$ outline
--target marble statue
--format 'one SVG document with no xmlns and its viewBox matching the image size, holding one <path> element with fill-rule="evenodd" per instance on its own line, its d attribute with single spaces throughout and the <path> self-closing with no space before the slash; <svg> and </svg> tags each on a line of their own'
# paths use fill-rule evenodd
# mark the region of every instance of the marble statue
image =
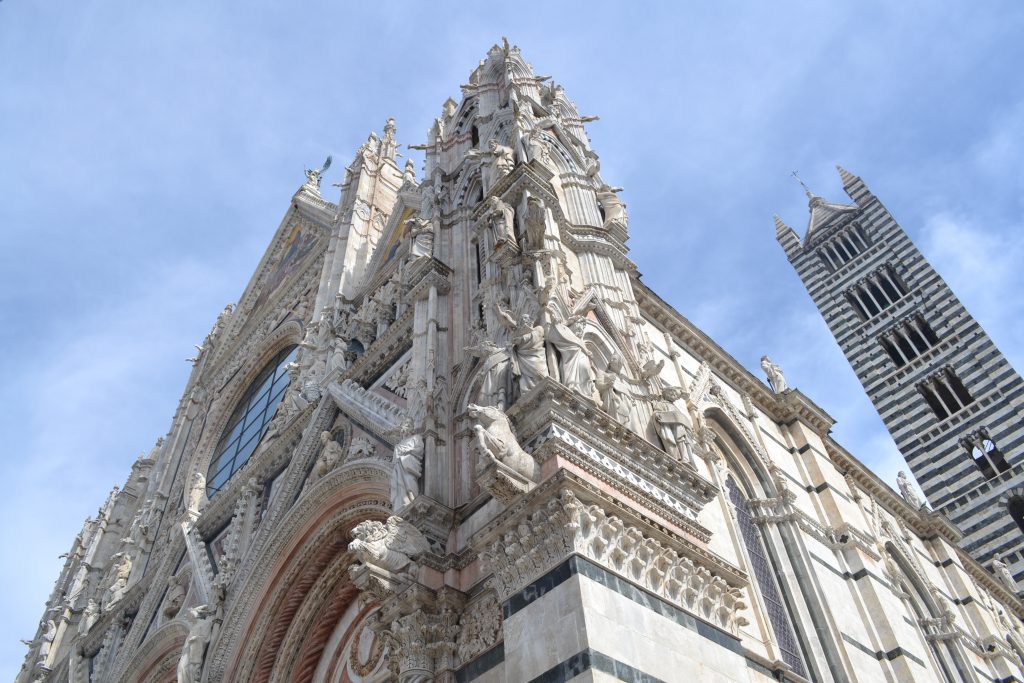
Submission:
<svg viewBox="0 0 1024 683">
<path fill-rule="evenodd" d="M 419 478 L 422 474 L 423 468 L 424 442 L 422 435 L 413 432 L 412 420 L 406 419 L 399 429 L 400 438 L 394 449 L 393 468 L 390 483 L 390 494 L 393 510 L 397 512 L 413 501 L 419 494 Z"/>
<path fill-rule="evenodd" d="M 341 445 L 334 440 L 330 431 L 321 431 L 320 438 L 322 450 L 314 466 L 312 474 L 311 481 L 316 481 L 330 473 L 341 461 L 344 455 Z"/>
<path fill-rule="evenodd" d="M 623 362 L 620 356 L 613 356 L 604 371 L 597 371 L 595 383 L 600 396 L 603 409 L 620 423 L 625 426 L 630 426 L 631 410 L 630 406 L 631 396 L 623 371 Z"/>
<path fill-rule="evenodd" d="M 770 386 L 775 393 L 782 393 L 789 389 L 788 385 L 781 369 L 778 365 L 771 361 L 767 355 L 761 357 L 761 366 L 767 376 L 768 382 Z"/>
<path fill-rule="evenodd" d="M 514 243 L 514 211 L 512 207 L 497 197 L 489 197 L 486 202 L 487 208 L 485 218 L 491 230 L 493 241 L 495 248 L 504 243 Z"/>
<path fill-rule="evenodd" d="M 507 348 L 501 348 L 488 339 L 484 339 L 475 345 L 464 349 L 469 353 L 481 359 L 481 383 L 475 400 L 481 405 L 497 407 L 503 411 L 508 405 L 507 394 L 511 364 L 511 356 Z"/>
<path fill-rule="evenodd" d="M 546 221 L 546 209 L 543 202 L 540 198 L 531 196 L 527 200 L 527 205 L 523 221 L 525 229 L 527 250 L 538 251 L 545 249 Z"/>
<path fill-rule="evenodd" d="M 123 551 L 115 554 L 112 558 L 113 562 L 113 581 L 107 590 L 105 604 L 108 608 L 123 598 L 126 593 L 133 566 L 133 560 L 131 554 L 127 551 Z"/>
<path fill-rule="evenodd" d="M 177 665 L 177 683 L 198 683 L 201 679 L 203 661 L 206 646 L 212 636 L 213 620 L 207 605 L 200 605 L 189 610 L 190 627 Z"/>
<path fill-rule="evenodd" d="M 656 399 L 653 404 L 653 418 L 665 450 L 670 453 L 689 459 L 690 455 L 686 446 L 686 431 L 692 428 L 692 421 L 687 414 L 676 407 L 675 402 L 684 396 L 684 392 L 680 387 L 668 386 L 662 389 L 660 398 Z"/>
<path fill-rule="evenodd" d="M 473 449 L 481 456 L 477 465 L 479 469 L 491 460 L 499 462 L 532 481 L 536 481 L 539 474 L 539 467 L 536 461 L 522 449 L 517 440 L 507 415 L 497 408 L 468 404 L 468 416 L 475 423 L 473 427 L 474 435 Z"/>
<path fill-rule="evenodd" d="M 992 571 L 1000 582 L 1010 590 L 1015 596 L 1018 591 L 1018 587 L 1016 581 L 1010 572 L 1007 564 L 1003 562 L 1000 555 L 996 554 L 993 558 L 992 563 Z"/>
<path fill-rule="evenodd" d="M 596 398 L 595 374 L 591 362 L 589 352 L 583 338 L 587 320 L 582 316 L 576 316 L 570 319 L 570 325 L 557 321 L 558 312 L 553 303 L 549 303 L 547 309 L 553 322 L 546 327 L 546 340 L 558 351 L 560 380 L 564 385 L 588 398 Z"/>
<path fill-rule="evenodd" d="M 622 191 L 622 188 L 612 187 L 603 184 L 597 193 L 597 198 L 603 211 L 604 221 L 604 225 L 617 224 L 625 226 L 628 219 L 626 214 L 625 205 L 618 196 L 618 192 Z"/>
<path fill-rule="evenodd" d="M 397 150 L 396 135 L 396 127 L 394 118 L 388 118 L 384 126 L 383 131 L 384 136 L 381 142 L 380 151 L 381 156 L 388 158 L 394 159 Z"/>
<path fill-rule="evenodd" d="M 93 598 L 89 598 L 81 616 L 78 626 L 78 632 L 80 636 L 85 636 L 99 618 L 100 614 L 100 607 L 97 601 Z"/>
<path fill-rule="evenodd" d="M 166 595 L 164 599 L 164 606 L 162 610 L 164 617 L 170 619 L 175 617 L 179 612 L 186 595 L 186 583 L 183 576 L 172 575 L 168 580 L 168 587 Z"/>
<path fill-rule="evenodd" d="M 422 218 L 412 217 L 407 222 L 411 241 L 410 246 L 410 256 L 414 258 L 427 257 L 433 257 L 435 237 L 434 227 L 432 221 Z"/>
<path fill-rule="evenodd" d="M 306 185 L 312 189 L 319 191 L 322 175 L 324 173 L 329 169 L 332 162 L 332 157 L 329 155 L 322 166 L 317 169 L 306 169 L 305 173 L 307 180 Z"/>
<path fill-rule="evenodd" d="M 900 493 L 909 505 L 915 509 L 920 509 L 923 504 L 910 483 L 909 479 L 904 471 L 899 471 L 897 477 L 897 482 Z"/>
<path fill-rule="evenodd" d="M 43 629 L 38 652 L 38 658 L 40 665 L 46 665 L 53 643 L 56 637 L 57 627 L 55 621 L 51 619 L 42 624 Z"/>
<path fill-rule="evenodd" d="M 470 158 L 482 158 L 484 162 L 481 177 L 485 194 L 499 181 L 512 171 L 515 165 L 513 149 L 500 144 L 497 140 L 492 138 L 488 142 L 488 147 L 487 151 L 473 150 L 466 156 Z"/>
<path fill-rule="evenodd" d="M 356 525 L 352 532 L 354 539 L 349 544 L 348 549 L 364 564 L 393 573 L 408 572 L 415 557 L 430 550 L 429 542 L 416 527 L 397 516 L 390 516 L 385 523 L 374 520 L 367 520 Z"/>
<path fill-rule="evenodd" d="M 511 367 L 513 375 L 518 378 L 521 395 L 528 392 L 543 378 L 548 376 L 548 367 L 546 358 L 544 328 L 540 325 L 535 325 L 531 317 L 524 313 L 517 323 L 509 312 L 499 305 L 495 306 L 499 321 L 510 331 L 512 344 Z"/>
<path fill-rule="evenodd" d="M 205 504 L 207 498 L 206 489 L 206 478 L 204 473 L 200 470 L 196 470 L 193 474 L 191 480 L 190 487 L 187 494 L 186 508 L 189 515 L 194 518 L 198 516 Z"/>
</svg>

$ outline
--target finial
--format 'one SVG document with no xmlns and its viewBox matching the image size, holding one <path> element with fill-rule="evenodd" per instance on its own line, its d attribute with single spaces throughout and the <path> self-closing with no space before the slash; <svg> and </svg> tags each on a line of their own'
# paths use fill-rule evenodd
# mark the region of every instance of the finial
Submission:
<svg viewBox="0 0 1024 683">
<path fill-rule="evenodd" d="M 815 195 L 811 192 L 809 188 L 799 176 L 798 171 L 794 170 L 791 174 L 803 188 L 806 194 L 809 199 L 813 198 Z"/>
</svg>

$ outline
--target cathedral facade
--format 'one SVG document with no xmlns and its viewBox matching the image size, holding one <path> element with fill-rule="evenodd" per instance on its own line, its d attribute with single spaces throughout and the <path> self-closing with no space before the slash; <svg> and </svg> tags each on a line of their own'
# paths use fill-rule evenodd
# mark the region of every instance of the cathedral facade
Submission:
<svg viewBox="0 0 1024 683">
<path fill-rule="evenodd" d="M 76 537 L 17 681 L 189 683 L 224 681 L 402 682 L 651 681 L 1023 681 L 1024 611 L 1011 576 L 986 570 L 958 547 L 962 535 L 944 516 L 894 492 L 828 435 L 833 421 L 766 359 L 768 387 L 643 284 L 628 254 L 629 217 L 616 189 L 603 178 L 580 113 L 561 87 L 535 75 L 516 47 L 493 46 L 428 132 L 423 174 L 397 164 L 395 121 L 369 136 L 346 169 L 337 204 L 321 196 L 323 168 L 309 171 L 238 304 L 225 307 L 202 346 L 170 428 Z"/>
</svg>

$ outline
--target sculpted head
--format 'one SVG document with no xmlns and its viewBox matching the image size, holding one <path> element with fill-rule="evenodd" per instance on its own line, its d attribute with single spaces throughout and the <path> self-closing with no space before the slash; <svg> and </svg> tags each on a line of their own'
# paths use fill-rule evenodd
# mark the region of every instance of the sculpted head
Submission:
<svg viewBox="0 0 1024 683">
<path fill-rule="evenodd" d="M 331 439 L 331 433 L 325 430 L 321 432 L 320 437 L 321 444 L 326 445 Z"/>
<path fill-rule="evenodd" d="M 488 146 L 489 150 L 493 152 L 497 149 L 498 145 L 498 141 L 496 139 L 492 138 L 488 140 Z"/>
</svg>

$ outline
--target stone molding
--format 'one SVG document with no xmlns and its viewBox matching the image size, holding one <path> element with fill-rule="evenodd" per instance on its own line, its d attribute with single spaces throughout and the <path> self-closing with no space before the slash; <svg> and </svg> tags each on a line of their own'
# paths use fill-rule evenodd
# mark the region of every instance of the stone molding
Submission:
<svg viewBox="0 0 1024 683">
<path fill-rule="evenodd" d="M 653 528 L 644 528 L 607 512 L 604 505 L 584 502 L 567 486 L 558 490 L 540 486 L 532 497 L 535 505 L 512 508 L 478 533 L 471 541 L 478 550 L 483 564 L 493 574 L 489 584 L 496 592 L 499 600 L 506 600 L 572 554 L 578 554 L 667 601 L 733 634 L 749 621 L 741 614 L 748 608 L 742 591 L 749 583 L 737 572 L 732 572 L 732 582 L 671 547 L 685 542 L 661 532 L 662 541 L 653 537 Z"/>
</svg>

